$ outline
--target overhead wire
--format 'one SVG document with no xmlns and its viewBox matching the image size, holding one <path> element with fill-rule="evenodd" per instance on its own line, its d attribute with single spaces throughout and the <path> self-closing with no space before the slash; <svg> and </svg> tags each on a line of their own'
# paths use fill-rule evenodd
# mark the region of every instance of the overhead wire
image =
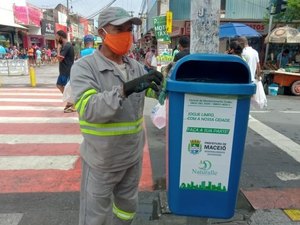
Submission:
<svg viewBox="0 0 300 225">
<path fill-rule="evenodd" d="M 103 10 L 109 7 L 114 3 L 116 2 L 116 0 L 112 0 L 112 1 L 102 8 L 94 13 L 86 17 L 87 19 L 91 19 L 95 17 L 100 14 Z"/>
<path fill-rule="evenodd" d="M 90 4 L 86 4 L 86 0 L 76 0 L 76 2 L 78 3 L 74 4 L 74 8 L 79 9 L 80 9 L 80 13 L 78 14 L 84 15 L 82 16 L 86 17 L 86 15 L 90 15 L 91 13 L 90 14 L 91 9 L 91 5 Z M 103 1 L 97 1 L 92 7 L 92 9 L 97 9 L 101 7 L 102 7 L 103 3 Z M 76 8 L 75 6 L 76 4 Z M 76 11 L 78 11 L 77 9 Z"/>
<path fill-rule="evenodd" d="M 142 16 L 146 7 L 146 0 L 143 0 L 140 7 L 139 14 L 140 15 Z"/>
</svg>

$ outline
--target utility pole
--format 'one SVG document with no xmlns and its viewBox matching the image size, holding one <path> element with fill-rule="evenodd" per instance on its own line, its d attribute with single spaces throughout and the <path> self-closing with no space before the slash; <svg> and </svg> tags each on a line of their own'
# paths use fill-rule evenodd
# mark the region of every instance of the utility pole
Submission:
<svg viewBox="0 0 300 225">
<path fill-rule="evenodd" d="M 274 11 L 275 13 L 275 8 L 274 1 L 272 0 L 270 0 L 269 11 L 270 18 L 269 19 L 268 32 L 268 36 L 271 32 L 272 28 L 273 16 Z M 264 64 L 265 66 L 268 58 L 269 46 L 269 40 L 267 40 L 268 42 L 266 43 L 266 47 L 264 60 Z"/>
<path fill-rule="evenodd" d="M 287 4 L 288 4 L 287 0 L 270 0 L 269 11 L 270 16 L 269 20 L 268 35 L 270 34 L 272 29 L 273 15 L 281 13 L 286 11 Z M 264 61 L 264 65 L 266 64 L 268 56 L 269 48 L 269 39 L 266 45 L 266 48 Z"/>
<path fill-rule="evenodd" d="M 191 53 L 219 53 L 219 31 L 220 9 L 220 4 L 221 6 L 220 0 L 206 0 L 202 1 L 196 0 L 191 0 L 191 45 L 190 47 Z"/>
<path fill-rule="evenodd" d="M 205 0 L 201 1 L 197 0 L 191 0 L 191 19 L 190 17 L 191 24 L 191 28 L 190 53 L 219 53 L 219 29 L 220 11 L 220 7 L 221 3 L 220 0 Z M 200 224 L 199 222 L 199 218 L 195 217 L 187 217 L 187 225 L 196 225 Z M 211 224 L 210 218 L 206 219 L 203 218 L 203 224 Z"/>
<path fill-rule="evenodd" d="M 269 39 L 267 43 L 266 42 L 266 47 L 264 60 L 264 64 L 265 66 L 268 58 L 269 46 Z M 268 36 L 271 32 L 272 28 L 273 15 L 271 13 L 270 15 L 268 29 Z"/>
</svg>

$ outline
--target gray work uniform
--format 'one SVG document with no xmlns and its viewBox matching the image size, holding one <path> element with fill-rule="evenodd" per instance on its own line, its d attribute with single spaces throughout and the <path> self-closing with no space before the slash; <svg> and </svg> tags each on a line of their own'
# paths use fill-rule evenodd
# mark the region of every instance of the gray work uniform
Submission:
<svg viewBox="0 0 300 225">
<path fill-rule="evenodd" d="M 124 56 L 123 60 L 126 66 L 127 75 L 126 76 L 108 59 L 102 55 L 99 51 L 95 51 L 94 53 L 78 60 L 73 66 L 71 72 L 71 81 L 72 93 L 79 116 L 81 130 L 84 138 L 80 148 L 82 160 L 82 173 L 80 215 L 80 225 L 91 225 L 130 224 L 137 207 L 137 199 L 139 179 L 141 174 L 142 151 L 144 146 L 143 117 L 143 113 L 145 92 L 131 94 L 128 98 L 123 98 L 121 94 L 123 83 L 145 74 L 143 66 L 133 59 Z M 112 208 L 114 215 L 114 223 L 112 220 Z"/>
</svg>

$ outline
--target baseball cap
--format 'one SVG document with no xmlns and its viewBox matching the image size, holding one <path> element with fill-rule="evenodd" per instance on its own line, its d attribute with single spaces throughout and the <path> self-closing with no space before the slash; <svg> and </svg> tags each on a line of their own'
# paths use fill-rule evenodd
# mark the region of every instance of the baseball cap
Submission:
<svg viewBox="0 0 300 225">
<path fill-rule="evenodd" d="M 116 26 L 121 25 L 129 21 L 130 21 L 135 25 L 141 25 L 142 23 L 141 19 L 137 17 L 131 17 L 127 11 L 122 8 L 118 7 L 109 7 L 105 9 L 99 14 L 98 21 L 98 27 L 101 28 L 108 24 L 111 24 Z"/>
<path fill-rule="evenodd" d="M 84 42 L 93 42 L 94 40 L 94 36 L 90 34 L 86 35 L 84 37 Z"/>
</svg>

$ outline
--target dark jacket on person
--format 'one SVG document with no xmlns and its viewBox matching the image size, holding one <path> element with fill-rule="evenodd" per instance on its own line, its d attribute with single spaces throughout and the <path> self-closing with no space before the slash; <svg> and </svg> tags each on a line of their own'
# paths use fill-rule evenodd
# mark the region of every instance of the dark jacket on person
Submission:
<svg viewBox="0 0 300 225">
<path fill-rule="evenodd" d="M 176 62 L 180 59 L 184 57 L 185 56 L 190 54 L 190 50 L 187 48 L 185 49 L 184 49 L 176 54 L 174 57 L 174 60 L 172 61 Z"/>
</svg>

